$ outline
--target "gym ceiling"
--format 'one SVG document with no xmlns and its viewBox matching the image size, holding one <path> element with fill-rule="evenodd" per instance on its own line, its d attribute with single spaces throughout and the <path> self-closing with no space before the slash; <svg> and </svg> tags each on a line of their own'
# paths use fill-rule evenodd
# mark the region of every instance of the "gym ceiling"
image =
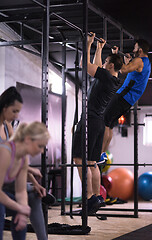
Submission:
<svg viewBox="0 0 152 240">
<path fill-rule="evenodd" d="M 120 47 L 124 53 L 132 51 L 133 47 L 134 39 L 138 38 L 138 37 L 147 39 L 150 43 L 152 52 L 152 32 L 151 30 L 152 14 L 150 14 L 150 7 L 147 0 L 143 1 L 139 0 L 138 1 L 118 0 L 88 0 L 88 32 L 92 31 L 95 32 L 97 37 L 106 37 L 109 45 L 112 46 L 116 45 Z M 57 68 L 61 69 L 62 55 L 62 42 L 67 42 L 66 53 L 66 60 L 67 58 L 66 66 L 68 69 L 74 67 L 77 43 L 80 55 L 81 55 L 82 45 L 82 37 L 80 29 L 83 29 L 83 21 L 82 0 L 50 0 L 50 27 L 49 32 L 50 36 L 49 41 L 49 59 Z M 0 1 L 0 22 L 5 23 L 17 33 L 21 40 L 27 40 L 41 54 L 41 45 L 42 29 L 43 13 L 44 9 L 43 0 L 6 0 L 4 1 Z M 103 59 L 110 51 L 110 47 L 105 47 L 103 54 Z M 71 80 L 74 81 L 74 74 L 70 71 L 68 74 Z M 0 44 L 7 40 L 0 37 Z M 72 27 L 69 23 L 73 23 Z M 95 49 L 92 49 L 93 54 Z M 66 20 L 69 21 L 65 23 Z"/>
</svg>

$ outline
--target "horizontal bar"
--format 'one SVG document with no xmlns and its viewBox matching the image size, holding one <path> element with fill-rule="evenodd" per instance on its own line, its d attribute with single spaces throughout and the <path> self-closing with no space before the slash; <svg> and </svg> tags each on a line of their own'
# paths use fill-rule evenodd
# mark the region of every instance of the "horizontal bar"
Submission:
<svg viewBox="0 0 152 240">
<path fill-rule="evenodd" d="M 136 166 L 134 165 L 139 166 L 145 166 L 143 167 L 148 166 L 152 166 L 152 164 L 145 164 L 147 163 L 139 164 L 125 164 L 121 163 L 123 164 L 118 163 L 116 164 L 113 163 L 109 164 L 102 164 L 100 165 L 106 166 L 104 165 L 109 166 Z M 59 166 L 64 167 L 82 167 L 82 164 L 59 164 Z M 87 167 L 96 167 L 96 164 L 99 165 L 100 163 L 101 162 L 96 162 L 98 163 L 92 164 L 87 164 Z"/>
<path fill-rule="evenodd" d="M 65 69 L 65 72 L 75 72 L 77 70 L 78 71 L 82 71 L 82 68 L 69 68 Z"/>
<path fill-rule="evenodd" d="M 46 9 L 46 6 L 38 1 L 37 0 L 33 0 L 31 1 L 37 4 L 37 5 L 45 9 Z"/>
<path fill-rule="evenodd" d="M 3 8 L 4 7 L 0 8 L 0 12 L 8 12 L 6 13 L 13 11 L 22 11 L 27 12 L 29 10 L 36 10 L 41 8 L 37 6 L 32 7 L 34 6 L 32 6 L 28 7 L 24 5 L 22 7 L 16 6 L 17 7 L 12 7 L 8 8 L 10 7 L 5 8 L 7 7 Z"/>
<path fill-rule="evenodd" d="M 83 33 L 82 29 L 70 22 L 62 17 L 55 13 L 51 13 L 50 16 L 53 15 L 65 23 L 72 28 L 79 31 L 83 37 Z"/>
<path fill-rule="evenodd" d="M 83 32 L 81 28 L 75 25 L 64 18 L 55 13 L 51 13 L 50 15 L 53 15 L 65 23 L 72 28 L 80 32 L 83 38 L 84 35 Z M 111 45 L 106 42 L 106 46 L 112 49 L 116 49 L 115 48 L 111 46 Z M 99 38 L 95 36 L 94 39 L 102 43 L 103 41 Z M 129 56 L 120 51 L 117 51 L 124 56 L 128 57 Z M 88 35 L 91 36 L 92 36 L 92 34 L 88 32 Z"/>
<path fill-rule="evenodd" d="M 39 168 L 37 167 L 41 167 L 41 164 L 37 164 L 35 165 L 30 165 L 28 166 L 35 168 L 33 167 Z M 55 167 L 55 164 L 46 164 L 46 167 Z"/>
<path fill-rule="evenodd" d="M 114 50 L 115 50 L 115 47 L 113 47 L 109 44 L 106 42 L 106 46 Z M 102 43 L 104 42 L 99 38 L 95 36 L 94 39 Z M 118 53 L 122 54 L 123 56 L 128 57 L 128 55 L 124 54 L 122 51 L 118 50 Z M 92 34 L 90 33 L 87 34 L 90 36 L 92 36 Z"/>
<path fill-rule="evenodd" d="M 41 44 L 41 40 L 24 40 L 20 41 L 6 41 L 0 42 L 0 47 L 5 46 L 11 46 L 26 45 L 30 45 Z"/>
<path fill-rule="evenodd" d="M 98 210 L 105 211 L 134 211 L 134 209 L 130 209 L 126 208 L 127 209 L 123 208 L 106 208 L 108 207 L 100 209 Z M 152 212 L 152 209 L 138 209 L 138 211 L 145 212 Z"/>
<path fill-rule="evenodd" d="M 111 166 L 136 166 L 134 165 L 139 166 L 145 166 L 143 167 L 148 166 L 152 166 L 152 164 L 145 164 L 147 163 L 139 164 L 125 164 L 121 163 L 123 164 L 117 163 L 119 164 L 110 163 L 112 164 L 104 164 L 108 166 L 108 165 Z"/>
<path fill-rule="evenodd" d="M 57 9 L 58 7 L 60 11 L 62 8 L 62 11 L 64 7 L 66 11 L 68 7 L 69 8 L 76 7 L 78 6 L 78 7 L 83 5 L 83 3 L 79 2 L 75 3 L 72 3 L 68 4 L 70 3 L 66 4 L 68 3 L 64 4 L 52 5 L 50 5 L 51 12 L 52 11 L 54 7 L 54 10 L 59 10 Z"/>
<path fill-rule="evenodd" d="M 49 61 L 53 64 L 55 64 L 61 67 L 63 66 L 63 64 L 59 62 L 52 60 Z"/>
<path fill-rule="evenodd" d="M 101 216 L 114 217 L 121 217 L 124 218 L 122 217 L 129 218 L 138 218 L 134 216 L 136 215 L 126 214 L 95 214 L 98 216 L 103 217 Z"/>
<path fill-rule="evenodd" d="M 64 167 L 82 167 L 82 164 L 59 164 L 59 166 Z M 85 166 L 90 167 L 95 167 L 96 169 L 96 163 L 94 164 L 88 164 Z"/>
<path fill-rule="evenodd" d="M 137 123 L 138 126 L 145 126 L 145 123 Z M 134 123 L 131 123 L 132 126 L 134 126 Z"/>
<path fill-rule="evenodd" d="M 135 218 L 135 216 L 130 214 L 125 215 L 127 214 L 97 214 L 96 212 L 96 215 L 92 214 L 92 216 L 91 214 L 88 216 L 92 217 L 90 216 L 96 217 L 99 216 L 100 217 L 104 216 L 115 217 L 122 217 Z M 76 216 L 80 216 L 80 213 L 79 215 L 80 210 L 76 212 L 72 212 L 72 215 Z M 71 215 L 71 213 L 69 212 L 65 212 L 65 215 Z"/>
</svg>

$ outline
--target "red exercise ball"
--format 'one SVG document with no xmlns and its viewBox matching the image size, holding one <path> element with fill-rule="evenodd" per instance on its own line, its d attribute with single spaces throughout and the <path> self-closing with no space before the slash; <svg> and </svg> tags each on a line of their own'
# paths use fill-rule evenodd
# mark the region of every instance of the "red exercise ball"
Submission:
<svg viewBox="0 0 152 240">
<path fill-rule="evenodd" d="M 102 175 L 102 183 L 106 190 L 109 191 L 112 187 L 112 178 L 110 176 L 106 175 Z"/>
<path fill-rule="evenodd" d="M 105 200 L 106 200 L 107 194 L 107 192 L 103 185 L 100 185 L 100 194 L 104 199 Z"/>
<path fill-rule="evenodd" d="M 108 192 L 109 196 L 114 197 L 118 197 L 123 200 L 127 200 L 131 198 L 133 196 L 134 186 L 134 177 L 133 173 L 129 170 L 125 168 L 117 168 L 108 173 L 110 174 L 107 175 L 110 176 L 112 179 L 112 186 L 110 190 Z"/>
</svg>

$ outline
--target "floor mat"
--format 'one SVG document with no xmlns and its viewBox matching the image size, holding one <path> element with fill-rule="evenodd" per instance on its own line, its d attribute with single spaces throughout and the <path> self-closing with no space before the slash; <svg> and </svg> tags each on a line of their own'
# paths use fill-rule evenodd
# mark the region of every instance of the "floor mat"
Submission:
<svg viewBox="0 0 152 240">
<path fill-rule="evenodd" d="M 148 240 L 152 239 L 152 224 L 149 225 L 144 227 L 131 232 L 116 238 L 112 239 L 113 240 L 141 240 L 145 239 L 143 240 Z"/>
<path fill-rule="evenodd" d="M 91 227 L 87 226 L 84 230 L 81 225 L 73 225 L 65 224 L 55 223 L 51 223 L 53 224 L 48 224 L 48 234 L 53 234 L 70 235 L 83 235 L 87 234 L 91 231 Z M 32 227 L 31 224 L 28 224 L 27 227 L 27 231 L 30 232 L 34 232 Z"/>
</svg>

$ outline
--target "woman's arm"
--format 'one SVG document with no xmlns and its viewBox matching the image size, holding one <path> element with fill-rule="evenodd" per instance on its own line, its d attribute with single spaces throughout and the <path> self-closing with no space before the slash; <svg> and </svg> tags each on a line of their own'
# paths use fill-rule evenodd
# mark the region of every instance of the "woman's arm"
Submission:
<svg viewBox="0 0 152 240">
<path fill-rule="evenodd" d="M 42 175 L 39 169 L 37 168 L 32 167 L 28 166 L 28 173 L 30 173 L 36 176 L 41 179 L 42 177 Z"/>
<path fill-rule="evenodd" d="M 28 158 L 26 157 L 24 164 L 16 178 L 15 183 L 15 193 L 16 201 L 21 204 L 24 205 L 28 205 L 27 194 L 27 180 L 28 164 Z"/>
<path fill-rule="evenodd" d="M 22 168 L 17 176 L 17 177 L 15 181 L 15 193 L 16 201 L 20 204 L 21 204 L 24 209 L 27 208 L 29 208 L 30 211 L 30 207 L 28 205 L 27 188 L 27 181 L 28 163 L 28 158 L 26 157 L 24 164 Z M 29 214 L 27 215 L 24 213 L 22 213 L 18 212 L 14 220 L 14 223 L 16 223 L 16 229 L 17 231 L 23 229 L 27 224 L 27 216 L 29 216 Z"/>
<path fill-rule="evenodd" d="M 28 177 L 29 181 L 33 184 L 34 190 L 38 193 L 40 197 L 45 197 L 46 195 L 46 189 L 40 185 L 33 175 L 29 173 L 28 172 Z"/>
<path fill-rule="evenodd" d="M 9 150 L 2 147 L 0 147 L 0 203 L 7 207 L 8 208 L 14 210 L 18 212 L 23 213 L 26 215 L 29 215 L 30 211 L 29 207 L 27 205 L 24 210 L 23 206 L 10 198 L 3 192 L 2 187 L 3 186 L 6 173 L 10 165 L 11 158 L 11 154 L 10 154 Z"/>
<path fill-rule="evenodd" d="M 40 197 L 45 197 L 46 195 L 46 189 L 40 185 L 38 181 L 36 180 L 35 176 L 39 179 L 43 178 L 42 177 L 42 175 L 39 169 L 37 168 L 29 167 L 28 165 L 28 181 L 29 181 L 33 184 L 34 190 L 38 193 Z"/>
</svg>

